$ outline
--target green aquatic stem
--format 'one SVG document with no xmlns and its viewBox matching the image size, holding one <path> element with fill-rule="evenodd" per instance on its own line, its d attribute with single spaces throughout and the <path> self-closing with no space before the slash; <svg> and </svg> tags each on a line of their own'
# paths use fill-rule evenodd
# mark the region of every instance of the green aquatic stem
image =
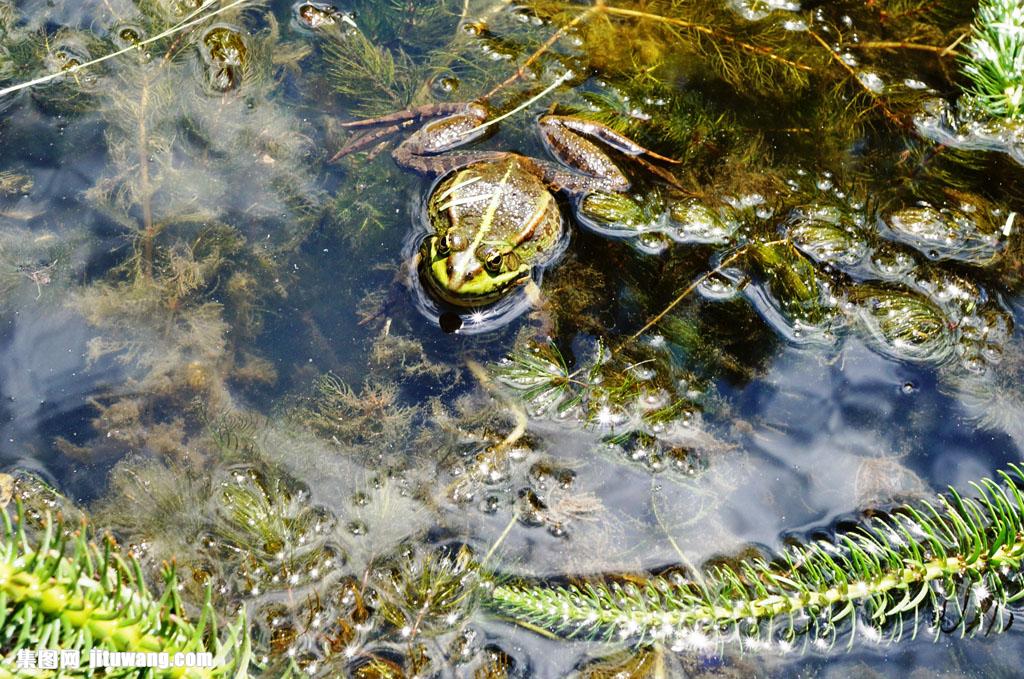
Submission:
<svg viewBox="0 0 1024 679">
<path fill-rule="evenodd" d="M 798 642 L 828 649 L 846 632 L 851 646 L 858 631 L 867 639 L 897 641 L 906 633 L 915 636 L 924 616 L 937 637 L 941 631 L 958 631 L 963 635 L 1006 630 L 1013 619 L 1009 607 L 1024 596 L 1024 494 L 1024 468 L 1014 465 L 999 474 L 1003 484 L 987 479 L 972 485 L 978 496 L 965 500 L 953 490 L 931 503 L 901 505 L 891 512 L 866 518 L 857 528 L 837 534 L 834 539 L 793 546 L 776 558 L 749 558 L 709 567 L 700 582 L 666 575 L 620 582 L 603 578 L 557 586 L 515 580 L 497 581 L 487 605 L 500 615 L 526 627 L 566 637 L 624 641 L 641 646 L 663 641 L 675 650 L 710 648 L 732 640 L 747 648 L 791 650 Z"/>
<path fill-rule="evenodd" d="M 1024 8 L 1018 0 L 983 0 L 979 5 L 971 37 L 966 46 L 962 69 L 971 83 L 969 91 L 975 101 L 990 115 L 1002 118 L 1024 118 Z"/>
<path fill-rule="evenodd" d="M 208 590 L 197 622 L 189 622 L 178 595 L 178 584 L 173 566 L 163 569 L 163 594 L 157 599 L 147 588 L 139 562 L 122 557 L 108 538 L 101 548 L 87 540 L 84 530 L 71 535 L 63 524 L 45 516 L 39 540 L 31 540 L 26 532 L 27 516 L 20 506 L 14 521 L 8 512 L 3 510 L 3 533 L 0 542 L 0 638 L 5 639 L 0 679 L 29 676 L 54 676 L 55 672 L 20 669 L 13 672 L 17 651 L 47 649 L 80 650 L 83 674 L 88 668 L 87 654 L 94 649 L 124 652 L 186 653 L 209 652 L 214 656 L 213 667 L 180 667 L 154 670 L 154 676 L 205 679 L 248 676 L 250 645 L 244 611 L 222 636 L 218 629 Z"/>
</svg>

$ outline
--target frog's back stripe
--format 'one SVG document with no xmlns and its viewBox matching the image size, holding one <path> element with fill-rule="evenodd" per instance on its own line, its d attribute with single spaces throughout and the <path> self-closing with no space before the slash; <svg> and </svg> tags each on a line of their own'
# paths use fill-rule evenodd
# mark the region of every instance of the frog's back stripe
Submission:
<svg viewBox="0 0 1024 679">
<path fill-rule="evenodd" d="M 507 164 L 502 178 L 498 181 L 489 197 L 489 203 L 481 215 L 481 220 L 477 226 L 471 243 L 464 249 L 451 255 L 452 270 L 462 272 L 470 270 L 470 264 L 476 257 L 476 250 L 482 244 L 483 240 L 491 225 L 504 197 L 506 187 L 516 165 L 514 157 Z M 463 272 L 450 278 L 451 285 L 456 289 L 464 283 Z M 456 218 L 456 206 L 454 206 L 449 209 Z"/>
<path fill-rule="evenodd" d="M 481 244 L 485 234 L 490 230 L 495 216 L 506 194 L 505 189 L 517 164 L 517 158 L 512 157 L 507 164 L 504 174 L 495 187 L 488 205 L 483 213 L 472 243 L 468 250 L 473 253 Z"/>
</svg>

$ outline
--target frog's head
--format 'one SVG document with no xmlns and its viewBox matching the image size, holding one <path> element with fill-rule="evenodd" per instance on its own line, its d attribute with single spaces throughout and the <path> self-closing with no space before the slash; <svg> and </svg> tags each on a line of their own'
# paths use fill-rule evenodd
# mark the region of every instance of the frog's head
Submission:
<svg viewBox="0 0 1024 679">
<path fill-rule="evenodd" d="M 434 292 L 445 301 L 458 306 L 482 306 L 498 300 L 514 287 L 525 282 L 530 273 L 531 267 L 514 249 L 495 244 L 484 243 L 472 248 L 466 238 L 460 234 L 450 231 L 442 235 L 432 235 L 426 238 L 422 246 L 423 275 Z"/>
</svg>

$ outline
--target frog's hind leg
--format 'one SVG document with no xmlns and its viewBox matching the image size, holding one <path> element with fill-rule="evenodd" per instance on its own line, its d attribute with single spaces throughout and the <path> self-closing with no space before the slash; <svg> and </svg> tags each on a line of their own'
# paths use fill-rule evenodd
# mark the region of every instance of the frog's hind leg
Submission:
<svg viewBox="0 0 1024 679">
<path fill-rule="evenodd" d="M 408 138 L 402 145 L 406 147 L 406 151 L 419 155 L 433 153 L 438 153 L 481 136 L 487 130 L 481 126 L 487 117 L 486 108 L 477 103 L 440 103 L 426 105 L 373 118 L 342 123 L 342 127 L 354 129 L 377 128 L 362 133 L 349 141 L 330 159 L 333 161 L 366 148 L 379 140 L 425 120 L 435 119 Z M 470 133 L 478 130 L 477 134 Z"/>
<path fill-rule="evenodd" d="M 398 163 L 412 170 L 424 174 L 439 177 L 472 164 L 479 162 L 499 160 L 508 154 L 498 151 L 473 151 L 446 153 L 442 155 L 414 154 L 399 157 L 399 148 L 393 154 Z"/>
<path fill-rule="evenodd" d="M 678 162 L 649 150 L 603 124 L 569 116 L 545 115 L 539 121 L 541 135 L 547 148 L 563 165 L 585 176 L 575 180 L 565 176 L 566 171 L 552 172 L 549 168 L 545 168 L 550 181 L 561 188 L 573 192 L 598 189 L 612 191 L 624 191 L 629 188 L 630 182 L 615 163 L 595 141 L 599 141 L 615 150 L 643 161 L 642 156 L 674 163 Z"/>
<path fill-rule="evenodd" d="M 330 158 L 329 162 L 334 162 L 345 156 L 358 152 L 370 146 L 380 140 L 393 134 L 416 121 L 411 119 L 401 123 L 389 125 L 380 129 L 368 131 L 350 140 L 337 152 Z"/>
<path fill-rule="evenodd" d="M 378 127 L 382 125 L 389 125 L 411 121 L 416 122 L 432 118 L 436 118 L 466 112 L 474 108 L 484 109 L 482 105 L 462 102 L 446 102 L 440 103 L 428 104 L 376 117 L 346 122 L 341 124 L 342 127 L 351 128 Z"/>
<path fill-rule="evenodd" d="M 557 140 L 579 135 L 597 140 L 622 153 L 632 156 L 646 156 L 652 159 L 678 165 L 681 161 L 661 155 L 637 143 L 624 135 L 601 123 L 572 116 L 545 115 L 539 120 L 539 125 L 546 140 L 550 139 Z"/>
</svg>

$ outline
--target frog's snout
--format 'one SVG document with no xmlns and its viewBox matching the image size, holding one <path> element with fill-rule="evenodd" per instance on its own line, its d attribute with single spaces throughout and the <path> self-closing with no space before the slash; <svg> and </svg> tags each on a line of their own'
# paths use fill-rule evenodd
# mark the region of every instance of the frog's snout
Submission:
<svg viewBox="0 0 1024 679">
<path fill-rule="evenodd" d="M 446 265 L 447 280 L 445 286 L 451 293 L 458 294 L 464 292 L 468 292 L 469 285 L 473 280 L 473 276 L 464 271 L 458 269 L 450 260 Z"/>
<path fill-rule="evenodd" d="M 444 262 L 446 277 L 446 286 L 452 293 L 458 293 L 475 282 L 485 284 L 481 278 L 482 270 L 474 259 L 473 254 L 467 251 L 450 251 Z"/>
</svg>

